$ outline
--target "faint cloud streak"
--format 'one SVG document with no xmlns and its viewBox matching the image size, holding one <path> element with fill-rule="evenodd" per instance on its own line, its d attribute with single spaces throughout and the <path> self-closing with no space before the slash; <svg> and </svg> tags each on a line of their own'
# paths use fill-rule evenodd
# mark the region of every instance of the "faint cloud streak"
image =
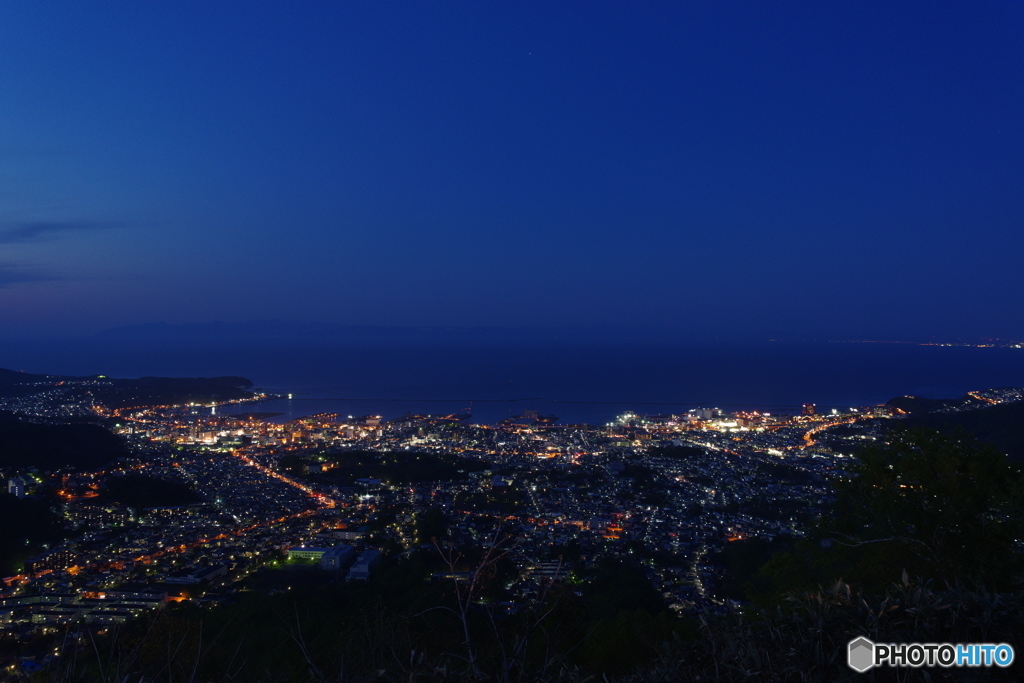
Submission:
<svg viewBox="0 0 1024 683">
<path fill-rule="evenodd" d="M 58 279 L 21 266 L 4 264 L 0 264 L 0 290 L 20 283 L 45 281 Z"/>
<path fill-rule="evenodd" d="M 87 234 L 110 229 L 124 227 L 124 223 L 114 222 L 76 221 L 29 221 L 0 226 L 0 244 L 36 242 L 71 234 Z"/>
</svg>

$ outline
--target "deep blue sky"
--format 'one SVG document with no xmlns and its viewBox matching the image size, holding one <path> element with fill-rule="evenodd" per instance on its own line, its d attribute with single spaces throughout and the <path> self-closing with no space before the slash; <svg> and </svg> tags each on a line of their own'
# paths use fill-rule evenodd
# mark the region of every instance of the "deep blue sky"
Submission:
<svg viewBox="0 0 1024 683">
<path fill-rule="evenodd" d="M 1018 2 L 435 2 L 25 2 L 0 2 L 0 334 L 87 333 L 118 325 L 273 319 L 376 325 L 547 326 L 567 324 L 672 326 L 699 335 L 908 338 L 997 336 L 1023 339 L 1021 257 L 1024 252 L 1024 5 Z"/>
</svg>

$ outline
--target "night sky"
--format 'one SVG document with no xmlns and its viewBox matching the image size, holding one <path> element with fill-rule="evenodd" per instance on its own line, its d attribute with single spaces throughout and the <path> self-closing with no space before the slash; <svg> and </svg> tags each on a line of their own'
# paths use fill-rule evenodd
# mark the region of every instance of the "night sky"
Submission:
<svg viewBox="0 0 1024 683">
<path fill-rule="evenodd" d="M 0 2 L 0 323 L 3 335 L 90 333 L 127 324 L 276 320 L 395 326 L 653 326 L 706 336 L 880 338 L 985 337 L 1024 338 L 1024 234 L 1024 4 L 1017 2 L 414 2 Z"/>
</svg>

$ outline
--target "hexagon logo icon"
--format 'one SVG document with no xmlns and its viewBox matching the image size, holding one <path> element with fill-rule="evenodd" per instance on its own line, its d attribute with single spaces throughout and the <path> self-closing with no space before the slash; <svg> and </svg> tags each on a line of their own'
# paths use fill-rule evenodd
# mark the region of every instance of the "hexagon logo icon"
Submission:
<svg viewBox="0 0 1024 683">
<path fill-rule="evenodd" d="M 874 664 L 874 643 L 864 637 L 858 637 L 848 643 L 848 665 L 854 670 L 860 673 L 867 672 Z"/>
</svg>

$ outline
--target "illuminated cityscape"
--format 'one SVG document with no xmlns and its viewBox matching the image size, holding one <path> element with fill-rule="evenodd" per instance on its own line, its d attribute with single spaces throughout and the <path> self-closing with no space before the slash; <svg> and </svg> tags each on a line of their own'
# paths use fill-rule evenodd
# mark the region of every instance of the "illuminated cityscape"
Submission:
<svg viewBox="0 0 1024 683">
<path fill-rule="evenodd" d="M 1024 645 L 1024 325 L 1019 257 L 1024 251 L 1024 3 L 791 2 L 339 1 L 174 3 L 6 0 L 0 18 L 0 683 L 436 683 L 440 681 L 567 683 L 809 683 L 841 680 L 1018 681 Z"/>
<path fill-rule="evenodd" d="M 0 627 L 20 637 L 68 623 L 121 623 L 170 601 L 197 600 L 207 605 L 230 599 L 260 569 L 306 560 L 341 578 L 366 580 L 383 557 L 396 558 L 439 540 L 419 537 L 416 519 L 439 510 L 446 524 L 442 543 L 460 547 L 484 544 L 498 526 L 513 543 L 510 554 L 516 569 L 508 587 L 516 602 L 534 599 L 541 583 L 558 577 L 559 556 L 570 546 L 583 566 L 622 555 L 642 555 L 647 577 L 671 609 L 681 613 L 716 613 L 728 608 L 716 587 L 723 570 L 715 558 L 727 544 L 747 538 L 800 537 L 832 498 L 831 480 L 844 474 L 857 448 L 881 438 L 885 424 L 905 413 L 891 404 L 819 412 L 809 403 L 791 414 L 697 408 L 671 415 L 622 414 L 606 425 L 561 425 L 533 412 L 492 425 L 474 424 L 470 415 L 343 416 L 323 414 L 277 423 L 272 413 L 224 414 L 212 403 L 109 409 L 88 398 L 95 381 L 61 381 L 52 387 L 38 381 L 31 392 L 6 403 L 37 419 L 92 414 L 107 421 L 130 444 L 130 455 L 100 471 L 6 471 L 5 490 L 15 496 L 52 491 L 70 538 L 26 561 L 21 572 L 3 579 Z M 118 503 L 96 505 L 97 491 L 120 478 L 138 475 L 181 484 L 198 495 L 194 503 L 140 508 Z M 951 412 L 1024 401 L 1024 389 L 972 391 Z M 255 408 L 273 396 L 256 394 L 233 401 Z"/>
</svg>

